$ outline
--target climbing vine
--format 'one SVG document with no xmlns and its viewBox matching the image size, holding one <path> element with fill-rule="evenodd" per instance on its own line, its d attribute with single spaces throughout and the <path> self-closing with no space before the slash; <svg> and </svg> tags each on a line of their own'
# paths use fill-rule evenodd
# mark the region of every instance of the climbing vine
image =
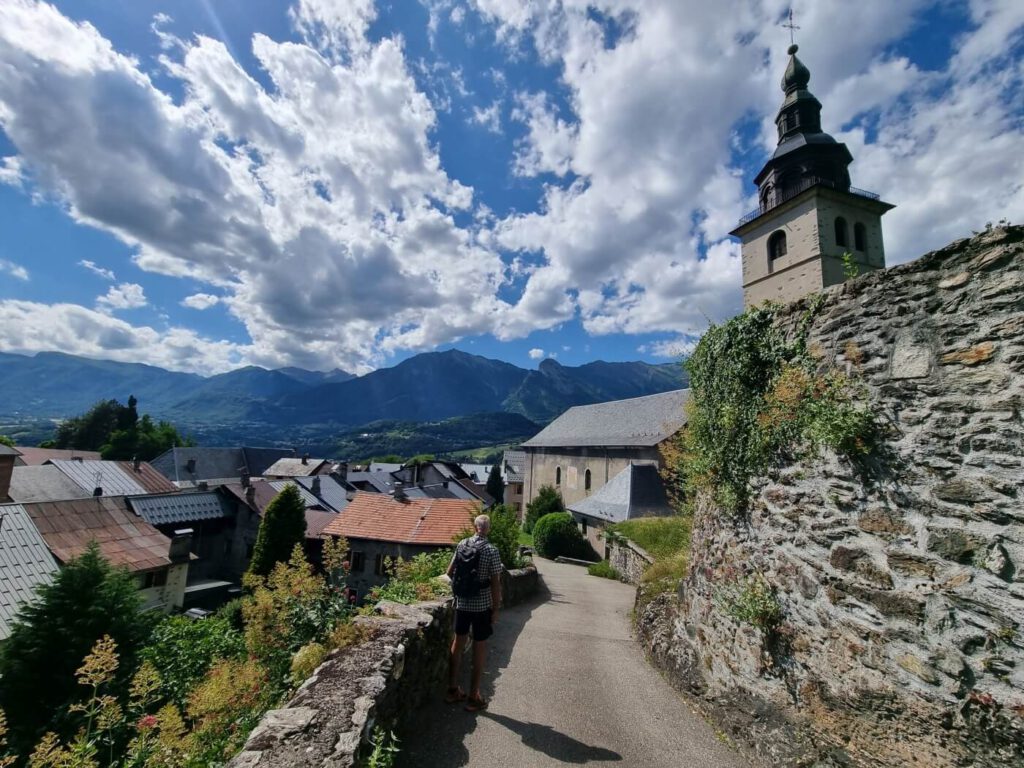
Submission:
<svg viewBox="0 0 1024 768">
<path fill-rule="evenodd" d="M 839 370 L 824 370 L 807 349 L 809 328 L 822 303 L 822 296 L 814 299 L 789 338 L 777 325 L 778 306 L 769 305 L 751 309 L 723 324 L 709 328 L 686 364 L 690 376 L 691 396 L 688 405 L 688 426 L 683 439 L 683 456 L 680 464 L 686 496 L 703 489 L 712 492 L 718 504 L 729 512 L 743 512 L 748 505 L 751 480 L 781 460 L 803 458 L 827 447 L 853 460 L 871 452 L 877 431 L 862 385 Z"/>
</svg>

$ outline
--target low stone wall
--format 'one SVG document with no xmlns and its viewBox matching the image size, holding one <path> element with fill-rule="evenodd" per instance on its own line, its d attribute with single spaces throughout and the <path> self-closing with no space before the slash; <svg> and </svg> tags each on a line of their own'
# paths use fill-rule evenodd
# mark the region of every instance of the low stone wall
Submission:
<svg viewBox="0 0 1024 768">
<path fill-rule="evenodd" d="M 509 571 L 503 571 L 501 580 L 502 598 L 502 607 L 510 607 L 522 603 L 538 592 L 540 585 L 540 577 L 536 567 L 531 564 L 523 568 Z"/>
<path fill-rule="evenodd" d="M 386 730 L 402 727 L 427 696 L 439 696 L 445 686 L 453 622 L 451 600 L 405 605 L 388 602 L 379 603 L 376 616 L 357 617 L 354 622 L 372 629 L 372 640 L 333 653 L 302 686 L 284 708 L 267 712 L 248 740 L 243 751 L 229 762 L 230 768 L 282 768 L 300 766 L 335 768 L 355 767 L 359 753 L 378 724 Z"/>
<path fill-rule="evenodd" d="M 618 539 L 606 543 L 609 563 L 620 573 L 624 581 L 636 585 L 640 583 L 643 573 L 655 560 L 642 548 L 627 539 Z"/>
</svg>

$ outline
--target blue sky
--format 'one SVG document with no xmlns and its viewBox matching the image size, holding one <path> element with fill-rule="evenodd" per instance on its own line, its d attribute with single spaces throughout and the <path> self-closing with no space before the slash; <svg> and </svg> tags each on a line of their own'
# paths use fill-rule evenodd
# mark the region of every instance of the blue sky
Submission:
<svg viewBox="0 0 1024 768">
<path fill-rule="evenodd" d="M 549 355 L 568 365 L 597 359 L 666 361 L 677 357 L 707 327 L 741 308 L 739 246 L 726 233 L 754 203 L 751 179 L 771 151 L 789 33 L 780 26 L 790 5 L 772 0 L 708 4 L 678 0 L 345 0 L 78 0 L 49 4 L 17 0 L 0 5 L 0 351 L 53 350 L 210 373 L 246 364 L 366 371 L 429 349 L 457 348 L 531 367 Z M 794 2 L 801 58 L 812 71 L 811 89 L 824 104 L 823 126 L 852 149 L 852 182 L 898 205 L 884 220 L 889 264 L 902 263 L 1002 217 L 1019 222 L 1024 212 L 1024 5 L 1016 0 L 865 0 Z"/>
</svg>

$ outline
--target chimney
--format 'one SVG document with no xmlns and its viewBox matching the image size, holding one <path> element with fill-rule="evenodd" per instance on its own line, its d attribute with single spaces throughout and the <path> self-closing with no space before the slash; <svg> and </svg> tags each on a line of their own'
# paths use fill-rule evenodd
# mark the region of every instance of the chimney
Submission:
<svg viewBox="0 0 1024 768">
<path fill-rule="evenodd" d="M 255 502 L 255 487 L 250 483 L 245 489 L 245 495 L 246 501 L 250 506 L 254 506 Z"/>
<path fill-rule="evenodd" d="M 101 497 L 103 494 L 103 490 L 101 486 L 96 486 L 93 491 L 93 496 L 96 497 Z"/>
<path fill-rule="evenodd" d="M 137 456 L 133 456 L 132 463 L 133 470 L 137 473 L 140 472 L 140 468 L 141 462 Z"/>
<path fill-rule="evenodd" d="M 78 463 L 83 463 L 84 461 L 84 457 L 80 456 L 72 456 L 71 459 L 73 461 L 80 462 Z"/>
<path fill-rule="evenodd" d="M 402 502 L 406 502 L 408 498 L 404 490 L 403 483 L 400 481 L 396 481 L 395 486 L 393 493 L 393 498 L 397 501 Z"/>
<path fill-rule="evenodd" d="M 189 562 L 190 549 L 193 533 L 193 529 L 187 528 L 174 531 L 170 543 L 168 554 L 169 559 L 175 564 Z"/>
<path fill-rule="evenodd" d="M 194 475 L 196 468 L 196 460 L 194 457 L 187 460 L 185 467 L 186 471 L 190 474 Z"/>
<path fill-rule="evenodd" d="M 313 477 L 311 489 L 312 493 L 316 496 L 320 496 L 321 490 L 321 479 L 319 475 Z"/>
<path fill-rule="evenodd" d="M 0 502 L 8 500 L 8 495 L 10 488 L 10 482 L 17 454 L 13 452 L 8 453 L 6 452 L 0 453 Z"/>
<path fill-rule="evenodd" d="M 347 483 L 348 466 L 348 462 L 338 462 L 332 466 L 331 475 L 343 483 Z"/>
<path fill-rule="evenodd" d="M 248 488 L 251 483 L 250 475 L 246 468 L 240 468 L 240 483 L 243 488 Z"/>
<path fill-rule="evenodd" d="M 205 491 L 209 488 L 207 480 L 200 480 L 197 485 L 198 490 Z"/>
<path fill-rule="evenodd" d="M 302 465 L 308 465 L 309 458 L 309 454 L 308 453 L 304 453 L 301 458 L 301 461 Z"/>
</svg>

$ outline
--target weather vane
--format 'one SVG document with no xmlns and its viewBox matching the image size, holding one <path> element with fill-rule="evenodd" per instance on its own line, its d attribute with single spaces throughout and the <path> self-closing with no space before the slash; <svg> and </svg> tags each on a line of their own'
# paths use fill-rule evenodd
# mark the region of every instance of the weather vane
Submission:
<svg viewBox="0 0 1024 768">
<path fill-rule="evenodd" d="M 789 29 L 791 38 L 791 45 L 795 45 L 795 40 L 794 31 L 801 28 L 795 24 L 793 11 L 791 6 L 788 15 L 788 22 L 781 25 L 785 28 Z"/>
</svg>

